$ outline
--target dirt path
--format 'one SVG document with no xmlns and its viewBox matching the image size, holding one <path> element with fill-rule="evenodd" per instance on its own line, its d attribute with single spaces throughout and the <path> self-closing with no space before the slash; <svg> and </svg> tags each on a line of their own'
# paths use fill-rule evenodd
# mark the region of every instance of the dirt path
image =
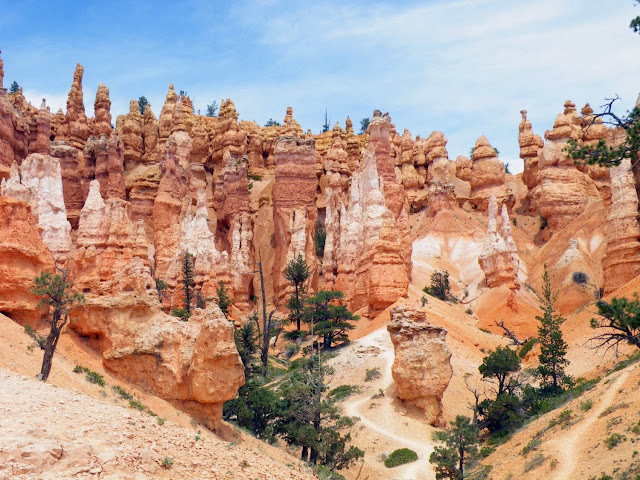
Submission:
<svg viewBox="0 0 640 480">
<path fill-rule="evenodd" d="M 591 409 L 582 421 L 564 435 L 546 443 L 557 452 L 560 464 L 557 470 L 554 478 L 558 480 L 573 478 L 572 475 L 576 468 L 581 451 L 580 448 L 580 441 L 584 438 L 592 424 L 597 420 L 601 413 L 613 403 L 618 392 L 635 366 L 630 366 L 621 373 L 615 381 L 609 387 L 602 397 L 601 401 L 595 409 Z"/>
<path fill-rule="evenodd" d="M 374 411 L 364 406 L 371 403 L 371 395 L 348 399 L 344 404 L 345 414 L 360 417 L 360 422 L 368 429 L 391 440 L 399 448 L 405 447 L 414 450 L 418 455 L 418 460 L 407 465 L 389 469 L 389 478 L 401 480 L 429 480 L 436 479 L 428 459 L 433 449 L 433 445 L 430 439 L 430 429 L 425 429 L 420 423 L 409 425 L 409 417 L 404 416 L 393 404 L 394 399 L 389 396 L 382 397 L 380 406 Z M 354 342 L 356 348 L 371 347 L 378 348 L 380 352 L 378 358 L 384 361 L 381 371 L 382 376 L 372 384 L 376 391 L 380 389 L 385 392 L 393 382 L 391 372 L 394 356 L 393 349 L 386 329 L 381 329 Z M 410 422 L 419 422 L 417 419 Z"/>
</svg>

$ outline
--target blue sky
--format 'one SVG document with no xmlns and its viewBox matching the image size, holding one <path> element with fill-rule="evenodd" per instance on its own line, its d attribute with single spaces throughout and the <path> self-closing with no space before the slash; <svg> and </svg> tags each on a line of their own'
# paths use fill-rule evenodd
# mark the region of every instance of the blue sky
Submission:
<svg viewBox="0 0 640 480">
<path fill-rule="evenodd" d="M 305 130 L 320 131 L 326 107 L 332 124 L 350 115 L 356 126 L 375 109 L 389 112 L 400 134 L 407 127 L 415 137 L 438 129 L 447 136 L 449 157 L 467 153 L 479 135 L 485 134 L 514 172 L 522 170 L 517 140 L 520 109 L 527 109 L 536 134 L 550 128 L 564 101 L 571 98 L 580 108 L 588 101 L 596 108 L 606 96 L 620 94 L 625 109 L 633 105 L 640 89 L 640 37 L 627 28 L 631 18 L 640 13 L 632 0 L 537 0 L 533 3 L 509 0 L 437 0 L 417 2 L 240 0 L 235 2 L 190 1 L 184 2 L 147 1 L 79 2 L 46 2 L 23 0 L 20 5 L 4 3 L 0 20 L 0 47 L 5 66 L 5 87 L 15 80 L 22 86 L 28 99 L 37 106 L 43 96 L 53 108 L 64 107 L 76 62 L 85 66 L 84 97 L 88 115 L 93 115 L 93 104 L 98 82 L 109 86 L 114 116 L 127 111 L 130 99 L 145 95 L 158 115 L 170 82 L 193 97 L 196 111 L 215 99 L 232 98 L 242 118 L 265 123 L 270 117 L 281 121 L 288 105 Z"/>
</svg>

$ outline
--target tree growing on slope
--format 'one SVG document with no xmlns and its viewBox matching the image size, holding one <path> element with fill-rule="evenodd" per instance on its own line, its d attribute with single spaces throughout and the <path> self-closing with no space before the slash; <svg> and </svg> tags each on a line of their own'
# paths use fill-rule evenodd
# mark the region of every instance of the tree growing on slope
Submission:
<svg viewBox="0 0 640 480">
<path fill-rule="evenodd" d="M 41 380 L 46 381 L 51 371 L 53 357 L 63 328 L 67 324 L 70 310 L 84 302 L 84 295 L 71 291 L 73 284 L 68 278 L 68 267 L 62 268 L 56 263 L 55 268 L 58 273 L 53 274 L 46 272 L 42 272 L 34 280 L 33 293 L 42 297 L 41 304 L 49 306 L 48 321 L 51 325 L 50 332 L 45 341 L 43 360 L 40 375 Z"/>
<path fill-rule="evenodd" d="M 445 432 L 437 432 L 433 435 L 440 441 L 444 442 L 445 446 L 436 446 L 428 461 L 435 465 L 436 479 L 440 480 L 443 479 L 460 480 L 464 478 L 464 469 L 476 453 L 477 449 L 478 440 L 477 436 L 478 432 L 468 417 L 464 416 L 458 415 L 455 420 L 450 426 L 449 430 Z"/>
<path fill-rule="evenodd" d="M 310 333 L 322 337 L 323 341 L 323 350 L 329 350 L 335 343 L 345 343 L 349 341 L 347 332 L 355 328 L 352 322 L 356 321 L 360 318 L 352 314 L 348 309 L 346 305 L 337 304 L 334 302 L 344 298 L 344 294 L 340 291 L 331 291 L 319 290 L 316 295 L 307 301 L 307 307 L 305 311 L 305 321 L 310 325 L 311 329 Z"/>
<path fill-rule="evenodd" d="M 187 317 L 191 315 L 192 309 L 192 305 L 194 298 L 194 286 L 195 288 L 193 261 L 191 254 L 186 250 L 183 255 L 183 259 L 182 272 L 183 276 L 182 280 L 184 292 L 183 301 L 184 299 L 184 308 L 187 314 Z"/>
<path fill-rule="evenodd" d="M 219 284 L 216 290 L 216 294 L 217 300 L 218 305 L 225 316 L 228 314 L 229 308 L 232 303 L 231 299 L 228 295 L 224 281 L 219 281 Z"/>
<path fill-rule="evenodd" d="M 541 308 L 544 315 L 535 317 L 540 323 L 538 330 L 538 340 L 540 347 L 539 365 L 536 371 L 542 385 L 553 392 L 558 392 L 565 386 L 571 386 L 571 379 L 565 372 L 565 368 L 570 362 L 566 359 L 567 349 L 567 344 L 564 340 L 560 328 L 565 319 L 555 311 L 554 305 L 557 298 L 557 293 L 553 293 L 546 265 L 545 264 L 543 276 L 543 295 L 541 299 Z"/>
<path fill-rule="evenodd" d="M 305 283 L 311 275 L 311 271 L 309 266 L 301 253 L 298 256 L 288 262 L 283 274 L 287 280 L 293 284 L 294 288 L 294 292 L 289 298 L 287 302 L 287 307 L 290 311 L 289 318 L 291 322 L 296 324 L 296 331 L 300 332 L 301 328 L 301 324 L 304 312 L 304 304 L 306 297 L 306 287 Z"/>
<path fill-rule="evenodd" d="M 596 329 L 600 329 L 600 333 L 590 340 L 596 349 L 606 347 L 606 350 L 613 348 L 617 351 L 618 347 L 621 342 L 633 345 L 637 348 L 640 348 L 640 301 L 636 293 L 633 299 L 621 298 L 614 298 L 609 302 L 602 300 L 598 300 L 596 305 L 599 318 L 592 318 L 590 322 L 592 328 Z"/>
<path fill-rule="evenodd" d="M 516 352 L 507 347 L 497 347 L 497 349 L 484 358 L 482 363 L 479 367 L 479 371 L 483 378 L 495 381 L 497 385 L 496 397 L 506 392 L 512 392 L 514 386 L 517 382 L 513 376 L 519 372 L 521 367 L 521 362 Z"/>
</svg>

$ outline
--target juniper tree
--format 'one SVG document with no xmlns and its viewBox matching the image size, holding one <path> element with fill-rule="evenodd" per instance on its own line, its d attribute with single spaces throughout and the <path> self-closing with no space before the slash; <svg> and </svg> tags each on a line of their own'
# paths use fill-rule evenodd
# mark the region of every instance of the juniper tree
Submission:
<svg viewBox="0 0 640 480">
<path fill-rule="evenodd" d="M 298 254 L 295 258 L 288 262 L 283 274 L 287 280 L 293 284 L 294 288 L 294 292 L 287 301 L 287 307 L 290 311 L 289 320 L 296 323 L 296 331 L 300 332 L 301 328 L 301 324 L 304 312 L 304 303 L 306 296 L 306 287 L 305 283 L 311 275 L 311 270 L 302 254 Z"/>
<path fill-rule="evenodd" d="M 182 273 L 183 275 L 182 281 L 184 290 L 184 308 L 187 314 L 190 315 L 192 310 L 192 304 L 194 297 L 194 288 L 195 284 L 194 277 L 194 270 L 192 256 L 188 251 L 185 251 L 183 257 Z"/>
<path fill-rule="evenodd" d="M 62 330 L 67 323 L 70 310 L 84 302 L 84 295 L 71 291 L 73 284 L 68 278 L 68 267 L 62 268 L 56 263 L 55 268 L 58 273 L 53 274 L 46 272 L 41 272 L 39 276 L 34 279 L 33 293 L 42 297 L 41 304 L 48 306 L 47 320 L 50 324 L 50 332 L 44 343 L 44 353 L 40 376 L 41 380 L 46 381 L 50 373 L 53 358 Z"/>
<path fill-rule="evenodd" d="M 560 328 L 565 319 L 555 311 L 554 305 L 557 298 L 557 293 L 552 292 L 549 274 L 545 264 L 543 276 L 543 293 L 540 307 L 544 315 L 535 317 L 540 323 L 537 336 L 540 347 L 539 365 L 537 369 L 537 374 L 540 378 L 542 386 L 556 392 L 561 390 L 563 386 L 571 383 L 570 377 L 566 375 L 565 368 L 570 362 L 566 359 L 567 349 L 567 344 L 564 340 Z"/>
</svg>

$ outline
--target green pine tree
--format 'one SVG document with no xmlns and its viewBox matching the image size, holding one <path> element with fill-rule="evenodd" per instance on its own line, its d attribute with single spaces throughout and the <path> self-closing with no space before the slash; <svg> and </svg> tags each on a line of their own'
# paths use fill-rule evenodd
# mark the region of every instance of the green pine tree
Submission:
<svg viewBox="0 0 640 480">
<path fill-rule="evenodd" d="M 304 303 L 306 296 L 306 287 L 305 283 L 311 275 L 311 271 L 309 266 L 301 253 L 291 261 L 287 265 L 284 271 L 284 275 L 287 280 L 293 284 L 294 288 L 294 292 L 287 301 L 287 307 L 290 311 L 289 320 L 296 323 L 296 330 L 298 333 L 301 329 L 301 323 L 304 311 Z"/>
<path fill-rule="evenodd" d="M 566 358 L 567 350 L 567 344 L 564 340 L 560 328 L 565 319 L 555 311 L 554 305 L 557 298 L 557 293 L 552 293 L 549 275 L 545 264 L 543 276 L 543 295 L 541 299 L 541 309 L 544 315 L 535 317 L 540 323 L 538 330 L 538 340 L 540 347 L 539 365 L 536 372 L 540 378 L 542 386 L 547 388 L 554 392 L 561 390 L 563 386 L 570 385 L 571 381 L 564 371 L 569 362 Z"/>
<path fill-rule="evenodd" d="M 443 479 L 460 480 L 464 478 L 464 467 L 470 462 L 477 451 L 478 437 L 477 439 L 478 432 L 468 417 L 464 416 L 458 415 L 447 432 L 438 432 L 434 435 L 446 445 L 444 446 L 436 446 L 428 461 L 435 465 L 436 479 L 440 480 Z"/>
<path fill-rule="evenodd" d="M 329 291 L 321 290 L 313 297 L 307 301 L 307 307 L 305 310 L 305 320 L 310 326 L 312 330 L 310 333 L 317 335 L 323 338 L 323 350 L 327 350 L 337 343 L 345 343 L 349 341 L 347 332 L 355 328 L 352 323 L 360 318 L 354 315 L 348 310 L 346 305 L 336 304 L 335 301 L 344 298 L 344 294 L 340 291 Z"/>
<path fill-rule="evenodd" d="M 182 273 L 183 275 L 182 281 L 184 290 L 184 308 L 188 316 L 190 316 L 192 309 L 192 305 L 194 298 L 194 288 L 195 284 L 194 277 L 194 270 L 192 256 L 188 251 L 185 251 L 183 257 Z"/>
<path fill-rule="evenodd" d="M 228 314 L 229 308 L 232 302 L 228 295 L 225 285 L 224 281 L 219 281 L 219 285 L 216 291 L 217 298 L 218 302 L 218 305 L 225 316 Z"/>
</svg>

